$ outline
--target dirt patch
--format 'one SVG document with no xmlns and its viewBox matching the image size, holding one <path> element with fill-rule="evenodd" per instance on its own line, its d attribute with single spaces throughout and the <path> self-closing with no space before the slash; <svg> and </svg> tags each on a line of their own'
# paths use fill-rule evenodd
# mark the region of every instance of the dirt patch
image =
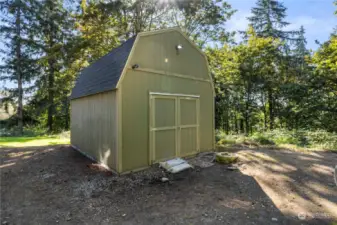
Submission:
<svg viewBox="0 0 337 225">
<path fill-rule="evenodd" d="M 92 162 L 68 146 L 51 146 L 49 147 L 15 148 L 4 148 L 0 149 L 1 185 L 1 224 L 269 224 L 330 224 L 337 216 L 337 188 L 333 185 L 332 168 L 337 162 L 337 154 L 329 153 L 320 153 L 308 154 L 284 151 L 241 149 L 237 151 L 241 160 L 237 165 L 239 170 L 229 171 L 226 166 L 208 162 L 213 156 L 204 155 L 206 163 L 199 159 L 191 159 L 196 165 L 195 169 L 169 177 L 170 182 L 162 182 L 161 178 L 168 175 L 155 166 L 148 170 L 119 177 L 105 171 L 96 170 L 89 166 Z"/>
</svg>

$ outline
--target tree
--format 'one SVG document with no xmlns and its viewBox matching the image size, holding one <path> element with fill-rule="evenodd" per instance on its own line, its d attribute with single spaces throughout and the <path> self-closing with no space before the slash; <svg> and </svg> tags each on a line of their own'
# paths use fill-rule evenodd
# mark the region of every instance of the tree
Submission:
<svg viewBox="0 0 337 225">
<path fill-rule="evenodd" d="M 179 27 L 195 42 L 201 47 L 210 41 L 215 42 L 222 44 L 228 41 L 233 34 L 225 30 L 225 24 L 236 11 L 232 9 L 230 4 L 225 1 L 221 0 L 214 1 L 210 0 L 204 0 L 184 1 L 176 0 L 176 7 L 172 10 L 171 10 L 169 18 L 172 24 Z"/>
<path fill-rule="evenodd" d="M 264 99 L 265 93 L 274 88 L 282 82 L 282 78 L 278 76 L 281 69 L 280 64 L 274 64 L 281 55 L 279 48 L 282 43 L 278 40 L 271 37 L 266 38 L 257 36 L 252 27 L 247 32 L 248 36 L 248 41 L 237 46 L 224 45 L 222 49 L 207 49 L 207 54 L 209 59 L 211 71 L 214 77 L 217 96 L 216 100 L 217 124 L 219 126 L 225 124 L 225 127 L 229 127 L 229 119 L 234 117 L 234 126 L 237 131 L 239 126 L 241 131 L 247 134 L 252 133 L 254 126 L 261 121 L 260 116 L 260 109 L 264 113 L 263 122 L 266 128 L 267 120 L 267 115 L 266 110 L 267 106 Z M 270 129 L 273 129 L 273 114 L 269 114 Z M 243 130 L 243 124 L 245 125 Z"/>
<path fill-rule="evenodd" d="M 115 28 L 118 26 L 118 21 L 116 17 L 115 9 L 111 11 L 110 7 L 119 7 L 118 3 L 114 3 L 108 7 L 103 3 L 90 1 L 82 0 L 80 6 L 79 12 L 76 13 L 74 17 L 75 21 L 75 27 L 78 32 L 77 43 L 77 50 L 82 53 L 78 55 L 79 59 L 83 60 L 84 65 L 88 65 L 89 63 L 96 60 L 110 51 L 119 44 L 119 37 L 118 30 L 113 28 Z"/>
<path fill-rule="evenodd" d="M 63 6 L 63 1 L 59 0 L 43 0 L 37 7 L 35 11 L 36 15 L 36 20 L 35 29 L 40 32 L 36 32 L 36 42 L 40 49 L 40 55 L 39 62 L 42 68 L 42 72 L 38 80 L 37 84 L 39 88 L 35 99 L 41 99 L 37 101 L 44 102 L 47 110 L 47 125 L 50 133 L 54 130 L 53 128 L 55 112 L 55 99 L 56 95 L 63 95 L 63 89 L 58 87 L 64 86 L 63 82 L 59 80 L 60 75 L 66 69 L 65 65 L 67 61 L 67 57 L 72 51 L 67 52 L 67 47 L 71 44 L 70 39 L 73 35 L 73 22 L 68 11 Z M 57 86 L 58 83 L 62 86 Z"/>
<path fill-rule="evenodd" d="M 17 111 L 18 131 L 21 136 L 23 132 L 23 101 L 25 92 L 29 91 L 29 87 L 24 88 L 24 84 L 30 84 L 33 78 L 36 74 L 37 67 L 36 66 L 36 61 L 33 57 L 34 52 L 34 48 L 32 44 L 33 37 L 30 31 L 30 27 L 32 19 L 32 13 L 31 13 L 33 1 L 11 0 L 7 0 L 0 3 L 0 9 L 6 16 L 1 19 L 0 31 L 5 41 L 5 48 L 1 50 L 2 55 L 4 55 L 4 64 L 0 66 L 1 72 L 0 80 L 5 80 L 16 83 L 18 87 L 12 88 L 6 88 L 6 92 L 8 95 L 2 100 L 5 102 L 17 102 Z"/>
<path fill-rule="evenodd" d="M 287 8 L 282 3 L 277 0 L 257 0 L 257 6 L 251 9 L 253 15 L 250 17 L 248 17 L 250 24 L 256 32 L 258 36 L 264 37 L 268 37 L 279 38 L 282 40 L 290 40 L 292 35 L 297 33 L 294 31 L 285 31 L 282 29 L 290 24 L 284 20 L 286 16 L 286 12 Z"/>
<path fill-rule="evenodd" d="M 299 72 L 299 76 L 303 75 L 307 66 L 306 57 L 308 57 L 310 54 L 306 47 L 307 42 L 305 36 L 305 31 L 303 26 L 301 26 L 298 36 L 295 42 L 294 57 L 296 64 L 297 67 Z"/>
</svg>

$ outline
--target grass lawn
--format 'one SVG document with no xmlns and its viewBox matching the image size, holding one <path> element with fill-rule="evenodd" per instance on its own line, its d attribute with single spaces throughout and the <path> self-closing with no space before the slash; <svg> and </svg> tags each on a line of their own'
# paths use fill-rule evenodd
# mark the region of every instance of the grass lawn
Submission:
<svg viewBox="0 0 337 225">
<path fill-rule="evenodd" d="M 64 144 L 69 144 L 70 142 L 69 138 L 65 137 L 61 137 L 56 135 L 54 136 L 48 136 L 28 137 L 0 137 L 0 146 L 3 147 L 22 147 L 41 146 L 53 145 Z"/>
</svg>

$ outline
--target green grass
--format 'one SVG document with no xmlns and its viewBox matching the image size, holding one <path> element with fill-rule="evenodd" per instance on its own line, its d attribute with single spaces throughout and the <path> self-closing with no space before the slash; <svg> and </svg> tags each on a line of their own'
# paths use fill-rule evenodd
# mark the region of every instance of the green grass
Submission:
<svg viewBox="0 0 337 225">
<path fill-rule="evenodd" d="M 226 146 L 234 144 L 244 144 L 256 146 L 272 146 L 294 150 L 307 151 L 316 150 L 320 150 L 337 151 L 337 134 L 324 131 L 320 130 L 314 131 L 301 130 L 295 131 L 290 131 L 282 129 L 275 129 L 277 130 L 255 133 L 251 136 L 237 135 L 227 135 L 221 131 L 217 131 L 216 136 L 217 144 L 220 146 Z"/>
<path fill-rule="evenodd" d="M 42 146 L 54 145 L 63 144 L 69 144 L 70 142 L 69 137 L 67 137 L 60 135 L 54 135 L 52 136 L 48 136 L 28 137 L 0 137 L 0 146 L 3 147 L 23 147 Z"/>
</svg>

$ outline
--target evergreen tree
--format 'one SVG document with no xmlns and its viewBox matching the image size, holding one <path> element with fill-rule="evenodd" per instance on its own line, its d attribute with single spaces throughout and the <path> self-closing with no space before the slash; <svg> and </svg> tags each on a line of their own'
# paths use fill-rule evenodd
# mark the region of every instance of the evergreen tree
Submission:
<svg viewBox="0 0 337 225">
<path fill-rule="evenodd" d="M 17 111 L 18 131 L 20 135 L 22 135 L 23 129 L 23 107 L 24 93 L 30 90 L 29 86 L 24 88 L 24 84 L 29 85 L 36 73 L 36 63 L 33 57 L 34 49 L 32 33 L 30 32 L 30 28 L 33 17 L 31 12 L 34 1 L 11 0 L 7 0 L 0 3 L 1 12 L 6 16 L 1 18 L 0 32 L 4 40 L 4 49 L 1 49 L 4 64 L 0 65 L 1 73 L 0 80 L 12 82 L 17 85 L 17 87 L 11 88 L 6 88 L 7 97 L 2 100 L 5 102 L 17 102 Z"/>
<path fill-rule="evenodd" d="M 257 34 L 262 37 L 268 37 L 279 38 L 282 40 L 290 40 L 292 35 L 297 33 L 294 31 L 285 31 L 283 30 L 289 23 L 284 20 L 286 16 L 286 12 L 287 8 L 282 3 L 277 0 L 258 0 L 256 7 L 253 7 L 251 11 L 253 15 L 250 17 L 248 17 L 250 24 L 254 29 Z"/>
<path fill-rule="evenodd" d="M 295 42 L 295 46 L 293 58 L 296 70 L 300 78 L 305 72 L 305 71 L 308 67 L 308 66 L 305 59 L 310 54 L 306 47 L 307 42 L 305 36 L 305 30 L 303 26 L 302 25 L 299 31 L 298 36 Z"/>
<path fill-rule="evenodd" d="M 74 36 L 73 29 L 74 25 L 69 13 L 63 6 L 63 0 L 43 0 L 35 11 L 37 20 L 36 23 L 36 29 L 37 43 L 40 48 L 40 57 L 39 61 L 42 67 L 42 73 L 38 81 L 39 89 L 35 97 L 35 101 L 44 102 L 43 106 L 47 108 L 47 124 L 49 132 L 55 131 L 53 126 L 56 106 L 55 98 L 61 95 L 64 95 L 63 90 L 64 84 L 62 80 L 60 80 L 62 74 L 66 68 L 67 60 L 67 56 L 72 53 L 67 48 L 71 45 L 70 38 Z"/>
</svg>

